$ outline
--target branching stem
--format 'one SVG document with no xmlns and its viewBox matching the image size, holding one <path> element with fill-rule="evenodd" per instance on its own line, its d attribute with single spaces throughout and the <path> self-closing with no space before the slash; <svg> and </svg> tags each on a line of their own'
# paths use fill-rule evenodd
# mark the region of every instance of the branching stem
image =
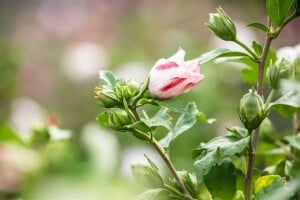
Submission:
<svg viewBox="0 0 300 200">
<path fill-rule="evenodd" d="M 245 178 L 245 198 L 246 200 L 250 200 L 251 199 L 252 191 L 252 181 L 254 165 L 256 154 L 256 149 L 259 137 L 259 128 L 260 127 L 256 128 L 253 134 L 254 135 L 250 135 L 251 139 L 250 139 L 248 155 L 248 164 L 246 173 Z M 264 72 L 266 59 L 273 39 L 273 37 L 271 34 L 267 33 L 265 39 L 262 55 L 261 56 L 258 63 L 258 74 L 257 91 L 259 95 L 263 96 L 263 88 Z M 270 27 L 271 23 L 270 19 L 268 19 L 268 27 Z"/>
</svg>

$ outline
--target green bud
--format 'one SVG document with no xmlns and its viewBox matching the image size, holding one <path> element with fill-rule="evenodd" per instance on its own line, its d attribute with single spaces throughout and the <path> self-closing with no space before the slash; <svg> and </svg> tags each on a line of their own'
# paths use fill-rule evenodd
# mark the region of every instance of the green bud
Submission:
<svg viewBox="0 0 300 200">
<path fill-rule="evenodd" d="M 240 101 L 239 114 L 240 119 L 244 125 L 248 130 L 252 130 L 258 127 L 265 117 L 264 107 L 264 103 L 263 100 L 260 95 L 258 95 L 256 91 L 254 89 L 250 89 L 248 93 L 244 95 Z"/>
<path fill-rule="evenodd" d="M 30 137 L 30 143 L 35 147 L 41 147 L 48 143 L 50 140 L 50 136 L 48 128 L 44 126 L 39 126 L 41 127 L 34 127 L 32 133 Z"/>
<path fill-rule="evenodd" d="M 180 178 L 191 194 L 191 195 L 195 197 L 196 196 L 199 194 L 199 187 L 196 176 L 193 174 L 186 171 L 178 171 L 178 174 Z"/>
<path fill-rule="evenodd" d="M 127 111 L 121 110 L 110 111 L 108 118 L 108 122 L 107 126 L 115 130 L 121 131 L 125 131 L 124 125 L 125 126 L 131 124 L 133 122 L 126 112 Z"/>
<path fill-rule="evenodd" d="M 234 24 L 230 18 L 226 13 L 220 6 L 218 9 L 217 7 L 217 13 L 210 13 L 209 16 L 209 22 L 205 25 L 220 38 L 223 40 L 228 41 L 235 41 L 236 39 L 236 28 Z"/>
<path fill-rule="evenodd" d="M 120 103 L 120 101 L 118 101 L 115 95 L 111 89 L 105 88 L 101 88 L 97 87 L 96 89 L 95 87 L 95 98 L 97 99 L 97 103 L 101 106 L 107 108 L 117 107 Z"/>
<path fill-rule="evenodd" d="M 281 80 L 283 79 L 287 79 L 291 77 L 293 73 L 293 68 L 292 63 L 286 60 L 286 59 L 282 59 L 278 61 L 273 65 L 269 67 L 266 73 L 266 77 L 269 84 L 273 89 L 277 89 Z"/>
<path fill-rule="evenodd" d="M 114 90 L 116 96 L 118 100 L 123 101 L 123 99 L 124 99 L 129 102 L 134 97 L 139 93 L 140 88 L 138 84 L 134 81 L 130 81 L 126 82 L 124 81 L 120 81 L 116 83 Z"/>
</svg>

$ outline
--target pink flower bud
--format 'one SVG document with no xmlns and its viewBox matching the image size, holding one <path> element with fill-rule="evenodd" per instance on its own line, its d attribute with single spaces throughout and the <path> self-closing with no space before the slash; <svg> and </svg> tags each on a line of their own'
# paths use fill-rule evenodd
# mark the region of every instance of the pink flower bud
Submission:
<svg viewBox="0 0 300 200">
<path fill-rule="evenodd" d="M 183 49 L 179 49 L 177 53 L 171 57 L 167 59 L 159 59 L 151 70 L 150 74 L 149 89 L 152 94 L 161 99 L 165 99 L 174 97 L 188 91 L 193 87 L 199 83 L 204 77 L 204 75 L 200 73 L 200 66 L 197 60 L 184 61 L 185 52 Z"/>
</svg>

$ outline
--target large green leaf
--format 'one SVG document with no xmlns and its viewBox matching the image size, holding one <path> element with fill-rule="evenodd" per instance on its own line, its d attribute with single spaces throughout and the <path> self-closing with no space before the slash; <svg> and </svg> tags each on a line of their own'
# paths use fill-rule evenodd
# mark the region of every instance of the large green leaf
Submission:
<svg viewBox="0 0 300 200">
<path fill-rule="evenodd" d="M 174 128 L 171 121 L 172 119 L 172 117 L 168 114 L 169 110 L 167 107 L 161 107 L 161 109 L 152 117 L 148 119 L 142 119 L 142 123 L 143 121 L 147 126 L 151 128 L 154 127 L 162 126 L 166 128 L 167 130 L 172 131 L 174 130 Z"/>
<path fill-rule="evenodd" d="M 272 22 L 278 26 L 282 26 L 287 17 L 288 17 L 291 10 L 295 2 L 295 0 L 267 0 L 266 2 L 267 12 Z"/>
<path fill-rule="evenodd" d="M 278 99 L 274 102 L 270 104 L 269 108 L 276 111 L 282 115 L 286 117 L 292 117 L 295 112 L 300 112 L 300 81 L 294 80 L 283 80 L 280 85 L 280 89 L 283 96 Z"/>
<path fill-rule="evenodd" d="M 203 54 L 197 58 L 196 58 L 199 62 L 201 64 L 205 63 L 217 58 L 222 57 L 249 57 L 248 54 L 242 52 L 234 51 L 228 49 L 222 48 L 218 48 Z"/>
<path fill-rule="evenodd" d="M 183 113 L 181 114 L 174 127 L 174 129 L 169 132 L 166 137 L 164 137 L 161 141 L 160 139 L 160 144 L 165 148 L 169 146 L 170 142 L 180 135 L 181 134 L 192 127 L 196 122 L 197 121 L 198 113 L 199 112 L 195 103 L 194 102 L 190 102 L 185 108 Z"/>
<path fill-rule="evenodd" d="M 202 153 L 197 159 L 194 163 L 195 171 L 198 181 L 200 182 L 203 180 L 203 176 L 207 174 L 212 167 L 215 166 L 218 160 L 218 151 L 216 148 L 215 150 L 209 151 L 203 151 Z"/>
<path fill-rule="evenodd" d="M 0 142 L 4 142 L 11 141 L 19 143 L 24 144 L 24 143 L 20 137 L 8 126 L 0 126 Z"/>
<path fill-rule="evenodd" d="M 231 161 L 227 159 L 226 158 L 221 165 L 217 165 L 211 168 L 211 170 L 204 177 L 204 182 L 207 188 L 211 194 L 213 199 L 232 200 L 235 194 L 236 190 L 237 171 L 235 167 Z"/>
<path fill-rule="evenodd" d="M 279 179 L 271 183 L 266 186 L 261 188 L 256 195 L 255 194 L 254 200 L 271 200 L 271 198 L 270 197 L 280 189 L 282 189 L 285 183 L 284 179 L 283 178 L 279 178 Z"/>
<path fill-rule="evenodd" d="M 168 200 L 169 198 L 169 194 L 167 190 L 159 188 L 155 189 L 150 189 L 144 192 L 138 196 L 135 200 Z"/>
<path fill-rule="evenodd" d="M 197 149 L 193 150 L 193 157 L 197 159 L 194 163 L 196 174 L 199 181 L 201 181 L 203 176 L 209 172 L 210 168 L 214 166 L 217 162 L 220 157 L 224 157 L 237 155 L 242 153 L 247 147 L 249 143 L 249 136 L 242 138 L 236 135 L 230 134 L 222 136 L 220 136 L 215 138 L 211 140 L 207 143 L 201 143 Z"/>
</svg>

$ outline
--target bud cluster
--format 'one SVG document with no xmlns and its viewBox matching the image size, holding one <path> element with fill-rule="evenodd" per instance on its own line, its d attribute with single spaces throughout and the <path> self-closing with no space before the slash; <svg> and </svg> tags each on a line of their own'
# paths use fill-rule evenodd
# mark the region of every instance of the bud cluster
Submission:
<svg viewBox="0 0 300 200">
<path fill-rule="evenodd" d="M 97 99 L 97 103 L 101 106 L 107 108 L 119 107 L 123 107 L 123 101 L 126 100 L 129 104 L 139 92 L 140 90 L 140 86 L 134 81 L 129 81 L 127 82 L 123 80 L 118 80 L 118 81 L 113 88 L 109 86 L 105 85 L 101 87 L 96 87 L 95 90 L 95 98 Z"/>
</svg>

